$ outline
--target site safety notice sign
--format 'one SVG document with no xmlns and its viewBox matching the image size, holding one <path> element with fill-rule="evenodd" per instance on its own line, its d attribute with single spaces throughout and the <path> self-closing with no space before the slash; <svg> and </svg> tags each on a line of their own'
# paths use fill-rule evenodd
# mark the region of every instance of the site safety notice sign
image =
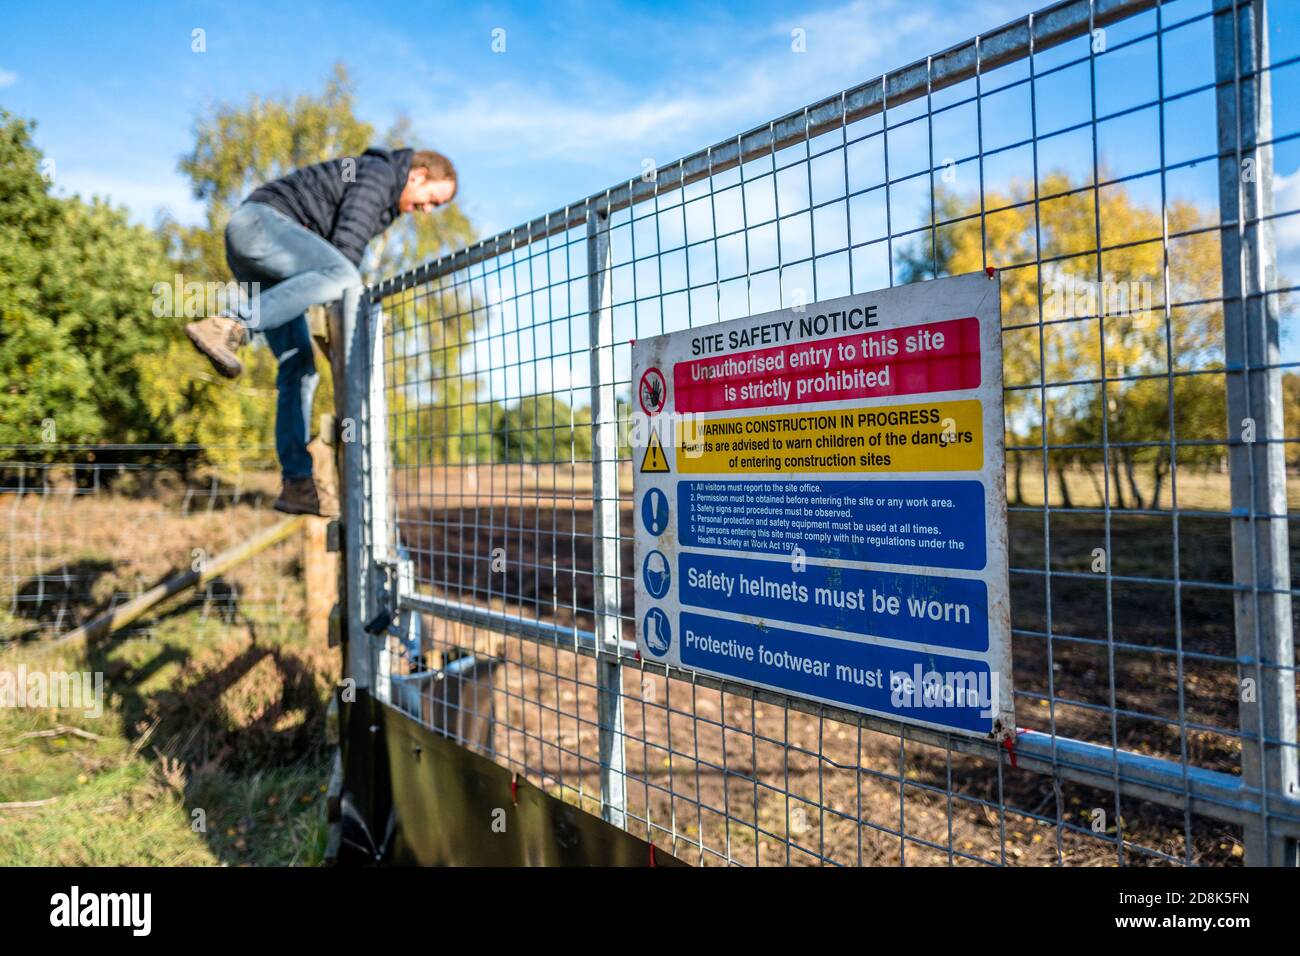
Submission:
<svg viewBox="0 0 1300 956">
<path fill-rule="evenodd" d="M 1002 738 L 1014 733 L 1011 675 L 999 282 L 981 273 L 929 281 L 667 334 L 633 342 L 636 605 L 639 651 L 645 659 L 924 726 Z"/>
</svg>

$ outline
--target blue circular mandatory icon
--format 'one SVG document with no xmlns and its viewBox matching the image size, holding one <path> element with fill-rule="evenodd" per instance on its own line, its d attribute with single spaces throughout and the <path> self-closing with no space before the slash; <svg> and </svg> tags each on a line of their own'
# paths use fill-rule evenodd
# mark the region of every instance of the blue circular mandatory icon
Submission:
<svg viewBox="0 0 1300 956">
<path fill-rule="evenodd" d="M 657 536 L 663 533 L 669 522 L 669 502 L 663 491 L 657 488 L 651 488 L 644 496 L 641 508 L 644 525 L 649 533 Z"/>
<path fill-rule="evenodd" d="M 656 607 L 652 607 L 647 612 L 643 621 L 642 630 L 643 643 L 655 656 L 662 656 L 667 653 L 671 645 L 671 630 L 667 613 Z"/>
<path fill-rule="evenodd" d="M 643 578 L 646 590 L 650 597 L 657 599 L 663 598 L 668 592 L 671 582 L 671 570 L 668 559 L 660 550 L 652 550 L 647 554 L 643 564 Z"/>
</svg>

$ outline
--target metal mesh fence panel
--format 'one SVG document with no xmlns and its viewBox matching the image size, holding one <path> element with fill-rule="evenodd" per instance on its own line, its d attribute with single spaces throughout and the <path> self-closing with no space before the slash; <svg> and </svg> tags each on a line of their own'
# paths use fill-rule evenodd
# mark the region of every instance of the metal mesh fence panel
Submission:
<svg viewBox="0 0 1300 956">
<path fill-rule="evenodd" d="M 1220 864 L 1291 860 L 1299 831 L 1289 525 L 1294 515 L 1297 353 L 1288 332 L 1297 205 L 1299 53 L 1289 33 L 1269 33 L 1262 1 L 1084 2 L 1064 2 L 367 290 L 360 314 L 370 337 L 371 545 L 397 596 L 398 621 L 375 645 L 378 696 L 560 796 L 689 861 L 704 864 Z M 884 287 L 991 268 L 1001 271 L 1015 696 L 1020 733 L 1003 749 L 642 662 L 633 639 L 630 343 L 635 339 Z"/>
</svg>

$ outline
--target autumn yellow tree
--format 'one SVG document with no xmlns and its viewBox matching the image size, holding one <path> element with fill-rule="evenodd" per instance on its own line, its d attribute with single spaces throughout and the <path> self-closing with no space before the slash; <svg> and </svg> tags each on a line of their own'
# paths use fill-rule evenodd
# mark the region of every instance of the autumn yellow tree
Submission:
<svg viewBox="0 0 1300 956">
<path fill-rule="evenodd" d="M 1033 182 L 1012 182 L 1005 191 L 986 190 L 983 204 L 946 191 L 936 197 L 936 229 L 904 252 L 902 278 L 907 281 L 996 267 L 1001 273 L 1007 445 L 1049 447 L 1048 464 L 1063 504 L 1072 503 L 1066 471 L 1081 468 L 1101 498 L 1118 507 L 1157 508 L 1171 465 L 1171 434 L 1181 441 L 1222 438 L 1226 419 L 1222 375 L 1222 325 L 1218 236 L 1213 217 L 1190 202 L 1170 202 L 1163 221 L 1159 207 L 1141 202 L 1122 184 L 1095 188 L 1055 173 L 1040 178 L 1036 203 Z M 1023 501 L 1023 452 L 1009 455 L 1011 496 Z M 1216 451 L 1180 446 L 1179 464 L 1218 457 Z"/>
</svg>

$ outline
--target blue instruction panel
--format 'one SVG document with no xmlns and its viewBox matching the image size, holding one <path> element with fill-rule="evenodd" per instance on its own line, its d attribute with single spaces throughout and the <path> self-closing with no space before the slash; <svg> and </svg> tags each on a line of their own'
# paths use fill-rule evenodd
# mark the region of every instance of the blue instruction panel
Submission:
<svg viewBox="0 0 1300 956">
<path fill-rule="evenodd" d="M 799 547 L 809 556 L 977 570 L 986 564 L 984 488 L 978 481 L 827 481 L 823 482 L 683 480 L 677 483 L 680 543 L 687 547 L 787 554 Z"/>
<path fill-rule="evenodd" d="M 943 731 L 1004 739 L 1016 732 L 1012 699 L 999 280 L 981 273 L 917 283 L 638 340 L 632 344 L 632 431 L 637 645 L 646 662 Z"/>
</svg>

